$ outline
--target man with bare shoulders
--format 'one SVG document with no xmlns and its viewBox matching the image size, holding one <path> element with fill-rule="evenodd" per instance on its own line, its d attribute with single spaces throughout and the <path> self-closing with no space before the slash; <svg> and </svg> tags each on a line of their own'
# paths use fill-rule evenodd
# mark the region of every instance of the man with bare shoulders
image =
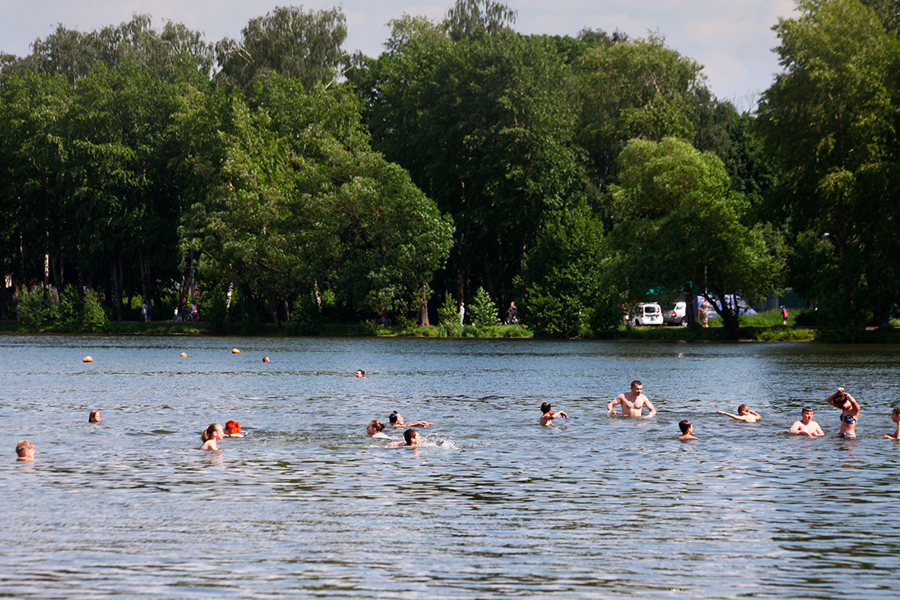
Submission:
<svg viewBox="0 0 900 600">
<path fill-rule="evenodd" d="M 818 423 L 812 420 L 813 414 L 813 410 L 808 407 L 803 407 L 801 411 L 801 419 L 794 422 L 789 431 L 792 434 L 801 434 L 806 435 L 809 437 L 816 437 L 824 435 L 824 433 Z"/>
<path fill-rule="evenodd" d="M 641 418 L 653 418 L 657 412 L 655 408 L 643 392 L 643 384 L 636 380 L 631 383 L 631 390 L 618 395 L 613 401 L 608 404 L 608 411 L 611 416 L 616 416 L 615 406 L 621 404 L 622 408 L 622 416 L 626 417 Z M 648 409 L 649 413 L 644 417 L 642 413 L 644 406 Z"/>
<path fill-rule="evenodd" d="M 544 402 L 541 406 L 542 415 L 539 420 L 539 425 L 547 427 L 553 426 L 553 420 L 561 417 L 568 419 L 567 414 L 563 411 L 558 411 L 556 412 L 552 411 L 551 404 L 548 402 Z"/>
</svg>

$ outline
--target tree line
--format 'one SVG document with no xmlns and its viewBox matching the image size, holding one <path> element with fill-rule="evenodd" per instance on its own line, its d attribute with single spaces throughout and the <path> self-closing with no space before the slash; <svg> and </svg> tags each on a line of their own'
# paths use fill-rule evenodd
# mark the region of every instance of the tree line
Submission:
<svg viewBox="0 0 900 600">
<path fill-rule="evenodd" d="M 0 55 L 0 268 L 14 288 L 98 290 L 113 318 L 128 319 L 132 300 L 186 307 L 202 288 L 203 302 L 227 322 L 315 323 L 324 315 L 339 319 L 365 318 L 385 311 L 429 322 L 438 298 L 516 301 L 528 323 L 541 335 L 573 335 L 586 323 L 599 332 L 621 322 L 621 305 L 662 293 L 706 296 L 734 333 L 740 317 L 728 299 L 735 294 L 749 301 L 788 285 L 815 304 L 820 325 L 854 330 L 867 322 L 888 325 L 900 285 L 891 254 L 900 237 L 894 220 L 898 105 L 896 1 L 799 2 L 799 17 L 778 21 L 780 73 L 754 111 L 742 112 L 711 94 L 699 63 L 668 47 L 658 34 L 642 39 L 586 29 L 572 37 L 516 34 L 514 9 L 490 0 L 459 0 L 440 22 L 408 14 L 394 21 L 380 57 L 345 52 L 346 24 L 341 8 L 314 12 L 288 6 L 249 21 L 238 40 L 205 41 L 202 34 L 170 21 L 157 30 L 148 15 L 85 34 L 60 26 L 24 57 Z M 5 288 L 0 307 L 7 317 L 14 290 Z"/>
</svg>

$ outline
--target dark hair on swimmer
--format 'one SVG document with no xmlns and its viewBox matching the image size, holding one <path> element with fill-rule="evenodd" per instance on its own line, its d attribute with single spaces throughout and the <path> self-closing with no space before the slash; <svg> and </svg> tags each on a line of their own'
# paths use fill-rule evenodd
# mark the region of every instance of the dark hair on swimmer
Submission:
<svg viewBox="0 0 900 600">
<path fill-rule="evenodd" d="M 806 406 L 801 409 L 801 412 L 813 412 L 813 409 L 807 406 Z"/>
<path fill-rule="evenodd" d="M 687 434 L 687 433 L 690 428 L 692 424 L 689 420 L 686 419 L 679 422 L 679 427 L 681 431 L 682 434 Z"/>
<path fill-rule="evenodd" d="M 632 380 L 630 387 L 633 387 L 637 385 L 644 385 L 638 380 L 634 380 L 633 382 Z"/>
<path fill-rule="evenodd" d="M 93 423 L 100 422 L 101 415 L 99 410 L 92 410 L 89 414 L 89 423 Z"/>
<path fill-rule="evenodd" d="M 377 432 L 381 432 L 384 428 L 384 424 L 383 424 L 378 420 L 373 420 L 367 425 L 374 428 Z"/>
<path fill-rule="evenodd" d="M 542 413 L 547 413 L 551 411 L 551 405 L 549 402 L 546 402 L 542 403 L 541 408 Z"/>
<path fill-rule="evenodd" d="M 404 438 L 407 444 L 408 445 L 412 445 L 413 436 L 418 432 L 414 429 L 411 428 L 404 431 Z"/>
<path fill-rule="evenodd" d="M 389 416 L 389 420 L 391 424 L 395 424 L 399 415 L 398 411 L 393 411 L 391 415 Z"/>
<path fill-rule="evenodd" d="M 739 405 L 737 410 L 738 412 L 738 414 L 742 414 L 743 412 L 748 410 L 748 408 L 746 404 L 743 404 Z"/>
</svg>

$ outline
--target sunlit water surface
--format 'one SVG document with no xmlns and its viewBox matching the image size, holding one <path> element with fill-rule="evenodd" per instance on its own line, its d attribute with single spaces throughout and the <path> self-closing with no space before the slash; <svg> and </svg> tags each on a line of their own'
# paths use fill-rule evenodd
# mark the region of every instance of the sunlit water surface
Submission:
<svg viewBox="0 0 900 600">
<path fill-rule="evenodd" d="M 896 598 L 900 563 L 899 444 L 880 436 L 893 430 L 889 409 L 900 401 L 900 350 L 890 347 L 840 347 L 805 344 L 677 344 L 479 340 L 363 339 L 271 339 L 0 336 L 0 476 L 0 595 L 22 598 L 299 598 L 493 598 L 536 595 L 576 598 Z M 365 436 L 365 424 L 374 417 L 386 422 L 390 411 L 433 422 L 420 449 L 390 448 Z M 661 413 L 653 420 L 610 419 L 604 406 L 636 377 Z M 838 412 L 822 400 L 840 384 L 853 393 L 863 406 L 856 440 L 837 440 Z M 199 432 L 209 423 L 238 419 L 248 437 L 223 440 L 221 453 L 200 452 Z M 786 430 L 808 403 L 828 435 L 820 440 L 790 436 Z M 570 415 L 560 429 L 538 427 L 539 405 L 546 400 Z M 745 402 L 764 416 L 761 424 L 742 424 L 714 414 L 718 408 L 732 411 Z M 13 448 L 21 438 L 35 442 L 38 458 L 32 463 L 16 462 Z M 678 420 L 693 420 L 697 441 L 676 441 Z M 90 409 L 102 410 L 102 424 L 87 424 Z M 352 377 L 357 367 L 368 371 L 366 380 Z"/>
</svg>

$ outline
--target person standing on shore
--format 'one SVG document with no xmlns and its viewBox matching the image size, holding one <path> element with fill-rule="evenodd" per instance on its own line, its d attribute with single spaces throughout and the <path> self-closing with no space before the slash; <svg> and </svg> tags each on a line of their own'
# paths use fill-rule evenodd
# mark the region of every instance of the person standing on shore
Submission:
<svg viewBox="0 0 900 600">
<path fill-rule="evenodd" d="M 631 383 L 630 391 L 620 394 L 612 401 L 608 405 L 607 410 L 611 416 L 616 416 L 615 406 L 622 405 L 622 416 L 627 417 L 640 418 L 653 418 L 656 414 L 656 410 L 646 395 L 643 394 L 643 385 L 640 381 L 636 380 Z M 642 412 L 645 405 L 649 412 L 647 416 L 643 417 Z"/>
<path fill-rule="evenodd" d="M 465 310 L 465 306 L 464 302 L 460 302 L 459 312 L 460 320 L 460 326 L 464 326 Z"/>
<path fill-rule="evenodd" d="M 842 387 L 839 387 L 837 391 L 829 396 L 825 401 L 833 406 L 842 410 L 840 418 L 840 427 L 838 437 L 845 438 L 856 438 L 855 428 L 858 422 L 858 418 L 860 411 L 860 405 L 850 394 L 846 393 Z"/>
</svg>

